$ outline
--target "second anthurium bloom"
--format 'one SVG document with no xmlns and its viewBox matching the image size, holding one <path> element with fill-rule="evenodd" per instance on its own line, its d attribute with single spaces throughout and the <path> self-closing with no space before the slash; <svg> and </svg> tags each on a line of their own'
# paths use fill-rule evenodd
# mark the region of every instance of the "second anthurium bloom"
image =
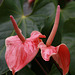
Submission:
<svg viewBox="0 0 75 75">
<path fill-rule="evenodd" d="M 63 71 L 63 75 L 66 75 L 69 70 L 70 60 L 70 55 L 69 50 L 65 44 L 61 44 L 58 46 L 57 47 L 51 46 L 51 44 L 53 40 L 57 30 L 59 22 L 60 12 L 60 7 L 58 4 L 56 15 L 55 22 L 53 28 L 49 37 L 46 43 L 46 45 L 42 42 L 39 43 L 39 48 L 41 49 L 41 53 L 42 57 L 45 61 L 49 61 L 51 56 L 52 56 L 55 61 L 56 61 L 59 66 Z"/>
<path fill-rule="evenodd" d="M 16 33 L 17 33 L 17 35 L 8 37 L 7 39 L 6 37 L 5 43 L 6 47 L 6 51 L 5 56 L 6 62 L 10 70 L 12 71 L 13 75 L 15 75 L 15 71 L 16 72 L 20 70 L 26 65 L 35 57 L 38 52 L 39 48 L 38 49 L 38 45 L 41 41 L 40 37 L 41 38 L 47 38 L 39 32 L 37 31 L 33 31 L 31 34 L 30 38 L 25 39 L 25 38 L 22 34 L 20 29 L 18 27 L 13 17 L 14 16 L 10 16 L 12 22 Z"/>
</svg>

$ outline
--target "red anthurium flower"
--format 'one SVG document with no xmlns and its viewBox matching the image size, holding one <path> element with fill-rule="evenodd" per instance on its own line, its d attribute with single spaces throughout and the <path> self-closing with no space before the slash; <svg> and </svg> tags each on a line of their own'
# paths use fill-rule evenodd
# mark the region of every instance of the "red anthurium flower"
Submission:
<svg viewBox="0 0 75 75">
<path fill-rule="evenodd" d="M 59 64 L 59 66 L 63 71 L 63 75 L 65 75 L 69 70 L 70 58 L 70 54 L 68 49 L 66 45 L 64 44 L 60 44 L 60 45 L 56 47 L 52 46 L 48 46 L 48 47 L 42 42 L 40 43 L 39 44 L 39 48 L 41 49 L 41 53 L 42 57 L 45 61 L 49 61 L 51 56 L 52 56 L 55 61 Z"/>
<path fill-rule="evenodd" d="M 18 27 L 13 17 L 14 16 L 10 16 L 12 22 L 15 30 L 17 34 L 16 36 L 11 36 L 7 38 L 6 37 L 5 43 L 6 47 L 6 51 L 5 56 L 6 62 L 10 70 L 12 71 L 13 75 L 15 74 L 15 72 L 19 71 L 21 69 L 31 61 L 36 55 L 38 51 L 39 50 L 38 45 L 41 41 L 42 40 L 38 38 L 47 38 L 39 32 L 37 31 L 33 31 L 31 34 L 30 38 L 25 39 L 23 35 L 22 36 L 21 31 Z"/>
<path fill-rule="evenodd" d="M 51 56 L 52 56 L 54 60 L 58 63 L 59 67 L 63 70 L 63 75 L 67 75 L 65 74 L 69 71 L 70 59 L 70 55 L 69 50 L 65 44 L 61 44 L 58 46 L 57 47 L 51 46 L 51 44 L 53 40 L 57 30 L 59 21 L 60 11 L 60 7 L 58 4 L 57 11 L 55 21 L 53 28 L 49 37 L 46 43 L 46 45 L 42 42 L 39 43 L 39 48 L 41 49 L 41 53 L 42 57 L 45 61 L 49 61 Z"/>
</svg>

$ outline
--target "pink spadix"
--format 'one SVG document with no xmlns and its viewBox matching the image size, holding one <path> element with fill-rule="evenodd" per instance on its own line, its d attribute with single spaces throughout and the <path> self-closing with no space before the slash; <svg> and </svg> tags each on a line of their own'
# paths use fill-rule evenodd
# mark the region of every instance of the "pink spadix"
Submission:
<svg viewBox="0 0 75 75">
<path fill-rule="evenodd" d="M 17 24 L 15 20 L 11 14 L 10 17 L 10 18 L 13 24 L 15 31 L 22 42 L 25 42 L 25 39 L 17 25 Z"/>
<path fill-rule="evenodd" d="M 58 27 L 60 14 L 60 6 L 58 5 L 56 14 L 55 21 L 53 28 L 48 39 L 46 43 L 47 46 L 50 46 L 54 38 Z"/>
<path fill-rule="evenodd" d="M 65 74 L 69 71 L 70 59 L 70 55 L 69 50 L 65 44 L 61 44 L 58 46 L 57 47 L 51 46 L 51 44 L 54 38 L 58 27 L 60 14 L 60 7 L 58 4 L 56 15 L 55 22 L 53 28 L 49 37 L 46 43 L 46 45 L 42 42 L 39 43 L 39 48 L 41 49 L 41 53 L 42 57 L 45 61 L 49 61 L 51 56 L 52 56 L 55 61 L 56 61 L 59 66 L 63 71 L 63 75 L 67 75 Z"/>
<path fill-rule="evenodd" d="M 39 38 L 46 38 L 46 36 L 41 34 L 41 33 L 37 31 L 33 31 L 31 34 L 30 38 L 25 39 L 25 38 L 22 34 L 20 29 L 18 27 L 13 17 L 14 16 L 10 16 L 12 22 L 16 33 L 17 33 L 17 35 L 8 37 L 8 39 L 7 37 L 5 41 L 6 49 L 5 56 L 6 62 L 10 70 L 12 71 L 13 75 L 15 75 L 15 71 L 16 72 L 20 70 L 26 65 L 35 57 L 38 52 L 39 48 L 38 49 L 38 45 L 42 40 Z"/>
</svg>

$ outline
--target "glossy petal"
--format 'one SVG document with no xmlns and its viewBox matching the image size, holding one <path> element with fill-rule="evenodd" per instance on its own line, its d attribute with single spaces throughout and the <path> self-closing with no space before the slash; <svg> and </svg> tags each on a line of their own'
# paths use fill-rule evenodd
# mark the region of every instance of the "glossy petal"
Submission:
<svg viewBox="0 0 75 75">
<path fill-rule="evenodd" d="M 5 57 L 7 64 L 9 68 L 13 73 L 13 74 L 21 69 L 26 65 L 35 57 L 38 52 L 39 48 L 38 47 L 39 42 L 40 44 L 41 39 L 38 38 L 40 37 L 41 38 L 45 38 L 45 36 L 41 34 L 41 33 L 37 31 L 33 31 L 31 34 L 31 37 L 26 39 L 24 43 L 21 41 L 17 35 L 15 36 L 8 37 L 5 41 L 6 46 L 6 50 Z M 33 35 L 34 34 L 36 35 Z"/>
<path fill-rule="evenodd" d="M 57 45 L 56 50 L 59 52 L 57 54 L 53 56 L 54 60 L 59 64 L 59 66 L 63 71 L 63 75 L 66 75 L 67 72 L 68 74 L 70 62 L 70 55 L 69 50 L 65 44 L 62 44 L 58 46 Z"/>
<path fill-rule="evenodd" d="M 55 55 L 56 53 L 57 55 L 57 51 L 55 47 L 54 46 L 50 46 L 48 47 L 42 42 L 40 42 L 38 46 L 41 50 L 41 53 L 42 57 L 45 61 L 49 61 L 51 56 Z"/>
<path fill-rule="evenodd" d="M 63 75 L 64 75 L 69 71 L 70 59 L 70 54 L 68 49 L 66 45 L 64 44 L 62 44 L 56 47 L 52 46 L 47 47 L 43 42 L 40 42 L 39 45 L 40 50 L 41 48 L 41 53 L 42 57 L 45 61 L 49 61 L 50 57 L 52 56 L 54 60 L 58 63 L 59 67 L 63 70 Z"/>
</svg>

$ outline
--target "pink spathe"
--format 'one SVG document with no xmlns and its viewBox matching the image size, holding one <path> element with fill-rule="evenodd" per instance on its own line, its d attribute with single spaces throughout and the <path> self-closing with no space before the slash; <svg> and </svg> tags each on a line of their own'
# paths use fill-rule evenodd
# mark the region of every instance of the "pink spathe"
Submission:
<svg viewBox="0 0 75 75">
<path fill-rule="evenodd" d="M 58 63 L 59 67 L 63 70 L 63 75 L 65 75 L 69 70 L 70 59 L 70 55 L 69 50 L 65 44 L 60 44 L 60 45 L 56 47 L 52 46 L 47 47 L 43 42 L 40 42 L 38 47 L 41 49 L 41 54 L 42 58 L 46 61 L 49 61 L 51 56 L 52 56 L 54 60 Z"/>
<path fill-rule="evenodd" d="M 38 49 L 38 45 L 42 40 L 39 38 L 46 38 L 46 36 L 41 34 L 41 33 L 37 31 L 33 31 L 31 34 L 30 38 L 25 39 L 25 38 L 22 34 L 20 29 L 19 29 L 15 20 L 11 14 L 10 17 L 10 18 L 13 24 L 13 26 L 15 30 L 15 32 L 18 34 L 15 36 L 11 36 L 7 38 L 6 38 L 5 42 L 6 48 L 5 56 L 6 62 L 10 70 L 12 71 L 13 75 L 15 75 L 15 71 L 16 72 L 20 70 L 26 65 L 35 57 L 38 52 L 39 48 Z"/>
<path fill-rule="evenodd" d="M 24 43 L 21 41 L 17 35 L 15 36 L 8 37 L 5 41 L 6 46 L 6 50 L 5 57 L 7 64 L 9 68 L 13 73 L 13 74 L 21 69 L 26 65 L 35 57 L 38 52 L 39 48 L 38 49 L 38 45 L 41 41 L 42 40 L 38 38 L 45 38 L 45 36 L 41 34 L 41 33 L 37 31 L 33 31 L 31 34 L 31 37 L 26 39 Z"/>
</svg>

